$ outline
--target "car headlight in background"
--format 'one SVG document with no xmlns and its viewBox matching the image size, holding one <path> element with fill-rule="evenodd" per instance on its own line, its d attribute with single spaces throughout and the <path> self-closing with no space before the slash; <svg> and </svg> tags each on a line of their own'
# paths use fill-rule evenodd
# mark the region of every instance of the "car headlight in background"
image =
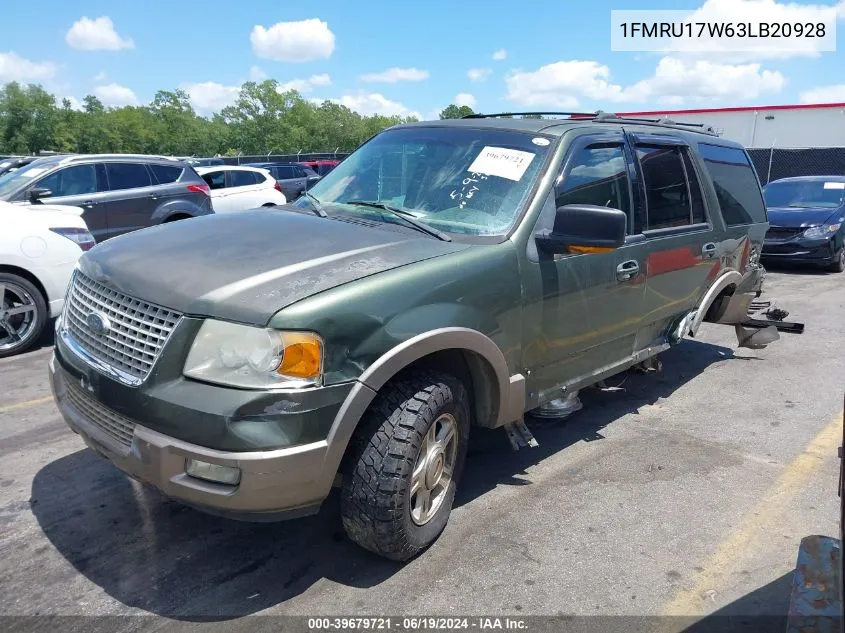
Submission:
<svg viewBox="0 0 845 633">
<path fill-rule="evenodd" d="M 803 234 L 804 237 L 812 239 L 823 239 L 828 238 L 838 231 L 842 224 L 836 223 L 838 224 L 833 224 L 811 227 L 805 230 Z"/>
<path fill-rule="evenodd" d="M 323 350 L 322 340 L 313 332 L 283 331 L 207 319 L 203 323 L 191 347 L 183 372 L 186 376 L 208 382 L 243 388 L 266 388 L 299 387 L 317 384 L 322 374 Z"/>
</svg>

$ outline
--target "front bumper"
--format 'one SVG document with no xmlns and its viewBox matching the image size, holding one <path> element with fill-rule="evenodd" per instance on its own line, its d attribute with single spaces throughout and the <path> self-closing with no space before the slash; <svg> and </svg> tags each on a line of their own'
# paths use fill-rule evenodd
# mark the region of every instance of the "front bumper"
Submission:
<svg viewBox="0 0 845 633">
<path fill-rule="evenodd" d="M 762 258 L 777 261 L 792 262 L 806 264 L 828 265 L 835 261 L 837 250 L 834 239 L 816 240 L 797 238 L 792 240 L 782 241 L 765 240 L 762 251 Z"/>
<path fill-rule="evenodd" d="M 100 376 L 96 388 L 88 373 L 75 374 L 62 365 L 68 361 L 61 358 L 61 348 L 59 344 L 49 363 L 50 382 L 57 406 L 70 428 L 80 435 L 89 447 L 132 477 L 155 487 L 167 496 L 210 513 L 246 520 L 269 521 L 315 513 L 331 489 L 336 467 L 329 437 L 299 445 L 248 451 L 218 450 L 188 442 L 157 431 L 104 404 L 95 389 L 102 393 L 104 377 Z M 240 469 L 240 482 L 236 485 L 218 484 L 188 476 L 185 468 L 187 458 Z M 323 412 L 332 424 L 335 408 Z"/>
</svg>

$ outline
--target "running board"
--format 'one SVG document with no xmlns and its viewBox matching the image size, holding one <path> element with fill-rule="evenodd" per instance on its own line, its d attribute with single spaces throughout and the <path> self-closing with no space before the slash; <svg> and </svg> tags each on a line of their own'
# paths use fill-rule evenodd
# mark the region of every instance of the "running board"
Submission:
<svg viewBox="0 0 845 633">
<path fill-rule="evenodd" d="M 746 319 L 741 325 L 748 328 L 763 329 L 774 325 L 778 331 L 786 333 L 801 334 L 804 332 L 805 323 L 760 319 Z"/>
<path fill-rule="evenodd" d="M 513 422 L 504 424 L 503 426 L 514 451 L 516 451 L 523 447 L 536 447 L 540 445 L 527 427 L 522 419 Z"/>
</svg>

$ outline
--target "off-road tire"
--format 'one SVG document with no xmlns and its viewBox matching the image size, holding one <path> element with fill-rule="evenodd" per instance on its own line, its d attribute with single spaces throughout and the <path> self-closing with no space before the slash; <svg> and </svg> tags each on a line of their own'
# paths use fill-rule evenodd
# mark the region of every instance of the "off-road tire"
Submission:
<svg viewBox="0 0 845 633">
<path fill-rule="evenodd" d="M 438 537 L 447 523 L 466 456 L 470 422 L 470 414 L 466 390 L 459 380 L 446 373 L 426 371 L 407 374 L 388 383 L 379 393 L 364 416 L 352 441 L 350 459 L 343 480 L 341 507 L 343 525 L 350 538 L 364 548 L 389 559 L 405 561 L 420 553 Z M 457 454 L 450 484 L 439 508 L 431 519 L 422 526 L 412 521 L 410 489 L 413 469 L 424 437 L 430 426 L 445 412 L 455 417 L 457 431 Z"/>
<path fill-rule="evenodd" d="M 25 338 L 18 344 L 6 349 L 0 349 L 0 358 L 7 357 L 22 353 L 36 344 L 42 333 L 48 320 L 49 312 L 45 298 L 39 289 L 26 278 L 10 273 L 0 272 L 0 285 L 6 283 L 17 286 L 29 294 L 33 301 L 35 309 L 35 322 Z"/>
<path fill-rule="evenodd" d="M 832 272 L 840 273 L 845 272 L 845 246 L 837 252 L 835 260 L 829 265 L 828 270 Z"/>
</svg>

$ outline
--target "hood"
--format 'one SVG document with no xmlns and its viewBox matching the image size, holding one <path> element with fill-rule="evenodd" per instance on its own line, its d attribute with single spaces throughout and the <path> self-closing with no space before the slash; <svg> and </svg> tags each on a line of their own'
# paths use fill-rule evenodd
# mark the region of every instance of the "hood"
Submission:
<svg viewBox="0 0 845 633">
<path fill-rule="evenodd" d="M 470 245 L 439 241 L 432 238 L 282 210 L 262 209 L 233 214 L 203 216 L 134 232 L 103 242 L 87 253 L 79 262 L 85 274 L 126 294 L 188 314 L 262 325 L 277 311 L 299 300 L 345 283 L 394 268 L 466 249 Z"/>
<path fill-rule="evenodd" d="M 0 223 L 4 228 L 24 230 L 28 230 L 38 227 L 46 229 L 53 228 L 77 228 L 88 229 L 82 217 L 82 209 L 78 207 L 54 205 L 42 205 L 24 206 L 0 201 Z"/>
<path fill-rule="evenodd" d="M 835 221 L 834 215 L 836 219 L 845 215 L 842 208 L 808 208 L 804 209 L 771 207 L 767 210 L 769 222 L 771 226 L 794 228 L 800 228 L 819 225 Z"/>
</svg>

